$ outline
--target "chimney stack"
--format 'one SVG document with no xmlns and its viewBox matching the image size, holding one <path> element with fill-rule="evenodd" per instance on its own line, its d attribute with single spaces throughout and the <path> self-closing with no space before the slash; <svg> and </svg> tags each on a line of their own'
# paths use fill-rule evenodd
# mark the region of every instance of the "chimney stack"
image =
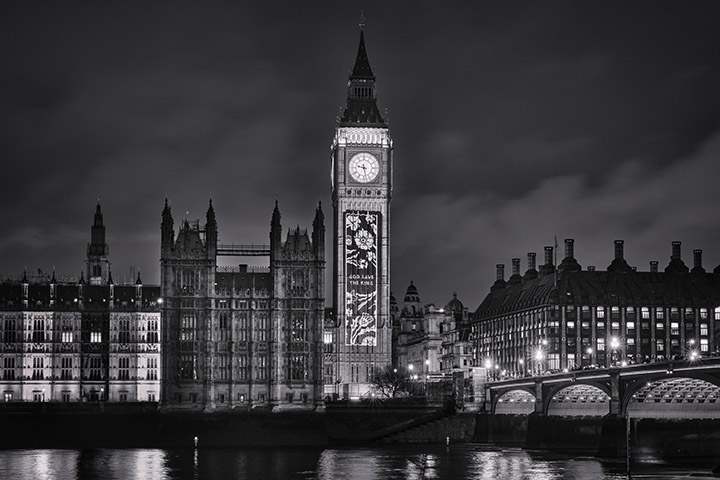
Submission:
<svg viewBox="0 0 720 480">
<path fill-rule="evenodd" d="M 706 271 L 705 270 L 702 266 L 702 250 L 700 249 L 695 249 L 694 251 L 693 249 L 694 266 L 692 270 L 690 270 L 694 273 L 703 273 Z"/>
<path fill-rule="evenodd" d="M 694 264 L 694 268 L 702 268 L 702 250 L 700 249 L 695 249 L 694 251 L 693 249 Z"/>
<path fill-rule="evenodd" d="M 520 274 L 520 258 L 512 258 L 512 274 L 508 281 L 508 284 L 516 284 L 521 282 L 522 278 Z"/>
<path fill-rule="evenodd" d="M 496 264 L 496 280 L 491 287 L 491 292 L 492 292 L 505 287 L 506 283 L 504 280 L 504 264 Z"/>
<path fill-rule="evenodd" d="M 633 271 L 624 258 L 624 240 L 614 240 L 614 258 L 607 270 L 608 272 L 617 273 L 625 273 Z"/>
<path fill-rule="evenodd" d="M 659 262 L 657 261 L 651 261 L 650 264 L 650 272 L 655 273 L 659 272 L 658 271 L 658 266 Z"/>
<path fill-rule="evenodd" d="M 681 258 L 681 242 L 679 241 L 673 241 L 672 244 L 672 251 L 671 260 L 680 260 Z"/>
<path fill-rule="evenodd" d="M 536 270 L 536 254 L 535 252 L 531 252 L 527 254 L 528 262 L 528 270 Z"/>
<path fill-rule="evenodd" d="M 539 273 L 542 275 L 552 274 L 555 270 L 553 255 L 554 257 L 554 248 L 551 246 L 544 247 L 545 254 L 544 255 L 545 263 L 540 266 Z"/>
<path fill-rule="evenodd" d="M 615 257 L 613 258 L 620 260 L 624 258 L 624 241 L 622 240 L 615 240 Z"/>
<path fill-rule="evenodd" d="M 565 257 L 568 258 L 574 258 L 574 239 L 565 239 Z"/>
<path fill-rule="evenodd" d="M 672 241 L 672 252 L 671 259 L 668 265 L 665 269 L 665 272 L 670 273 L 674 273 L 679 274 L 684 273 L 688 273 L 689 270 L 682 260 L 681 255 L 681 241 Z"/>
</svg>

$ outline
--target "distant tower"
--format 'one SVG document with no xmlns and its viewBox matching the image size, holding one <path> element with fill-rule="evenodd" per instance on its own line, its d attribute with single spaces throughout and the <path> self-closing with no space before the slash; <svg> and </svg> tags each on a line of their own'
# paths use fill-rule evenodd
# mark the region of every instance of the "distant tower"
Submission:
<svg viewBox="0 0 720 480">
<path fill-rule="evenodd" d="M 387 125 L 377 106 L 375 80 L 366 52 L 363 27 L 361 22 L 360 39 L 354 67 L 348 81 L 347 106 L 336 130 L 332 146 L 332 193 L 334 226 L 333 253 L 333 305 L 335 316 L 332 335 L 335 348 L 331 366 L 326 359 L 325 371 L 335 375 L 326 375 L 326 391 L 329 391 L 328 379 L 333 376 L 333 382 L 353 396 L 367 392 L 373 369 L 391 363 L 390 276 L 389 270 L 390 218 L 390 204 L 392 188 L 392 142 Z"/>
<path fill-rule="evenodd" d="M 110 265 L 109 258 L 109 247 L 106 242 L 105 229 L 99 198 L 91 231 L 91 241 L 87 247 L 86 271 L 88 282 L 92 285 L 99 285 L 107 283 L 109 276 Z"/>
</svg>

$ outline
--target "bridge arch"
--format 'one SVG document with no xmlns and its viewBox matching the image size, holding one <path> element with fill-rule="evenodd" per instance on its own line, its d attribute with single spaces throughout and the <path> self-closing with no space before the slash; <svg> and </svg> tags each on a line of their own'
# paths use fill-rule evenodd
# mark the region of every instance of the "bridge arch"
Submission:
<svg viewBox="0 0 720 480">
<path fill-rule="evenodd" d="M 627 386 L 622 403 L 623 411 L 627 412 L 631 417 L 642 418 L 720 418 L 720 379 L 710 375 L 685 371 L 677 375 L 670 373 L 662 374 L 636 381 Z"/>
<path fill-rule="evenodd" d="M 548 389 L 543 407 L 545 415 L 552 416 L 604 416 L 610 412 L 610 386 L 597 382 L 572 382 L 571 384 L 563 383 Z"/>
<path fill-rule="evenodd" d="M 535 392 L 528 388 L 519 387 L 514 389 L 508 389 L 495 397 L 492 412 L 497 415 L 506 414 L 515 414 L 528 415 L 534 412 L 536 399 Z"/>
</svg>

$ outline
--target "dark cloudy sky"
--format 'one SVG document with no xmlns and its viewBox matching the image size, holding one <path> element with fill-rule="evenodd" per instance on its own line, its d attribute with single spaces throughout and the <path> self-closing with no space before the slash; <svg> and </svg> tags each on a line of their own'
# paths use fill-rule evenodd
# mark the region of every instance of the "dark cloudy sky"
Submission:
<svg viewBox="0 0 720 480">
<path fill-rule="evenodd" d="M 682 240 L 684 261 L 692 267 L 692 248 L 703 248 L 705 268 L 712 270 L 720 260 L 720 2 L 670 2 L 420 2 L 399 0 L 371 2 L 232 2 L 211 6 L 209 2 L 4 2 L 0 8 L 0 138 L 1 178 L 0 274 L 13 275 L 56 267 L 59 275 L 80 274 L 97 197 L 101 196 L 114 275 L 119 281 L 136 265 L 147 283 L 159 281 L 160 213 L 167 194 L 176 220 L 203 218 L 210 198 L 214 200 L 222 243 L 267 243 L 273 202 L 278 199 L 285 228 L 311 225 L 316 203 L 322 200 L 331 234 L 329 148 L 357 49 L 359 9 L 365 10 L 367 51 L 377 77 L 379 106 L 387 110 L 395 146 L 395 184 L 391 218 L 392 288 L 399 301 L 413 279 L 425 303 L 445 304 L 454 291 L 474 311 L 495 278 L 495 265 L 520 256 L 524 273 L 527 252 L 536 251 L 541 261 L 544 246 L 573 237 L 579 264 L 605 269 L 612 259 L 614 239 L 624 239 L 627 262 L 647 271 L 651 259 L 666 267 L 673 240 Z"/>
</svg>

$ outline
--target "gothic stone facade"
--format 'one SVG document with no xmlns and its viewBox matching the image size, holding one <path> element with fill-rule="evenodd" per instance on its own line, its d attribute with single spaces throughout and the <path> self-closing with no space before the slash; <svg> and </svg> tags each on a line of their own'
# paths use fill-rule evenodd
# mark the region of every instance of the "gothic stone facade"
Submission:
<svg viewBox="0 0 720 480">
<path fill-rule="evenodd" d="M 162 398 L 164 408 L 176 410 L 208 410 L 258 407 L 289 408 L 313 408 L 322 403 L 322 333 L 324 306 L 324 217 L 320 206 L 316 211 L 311 236 L 298 228 L 289 232 L 283 243 L 278 205 L 273 212 L 269 246 L 225 246 L 218 243 L 218 229 L 212 202 L 208 209 L 204 229 L 196 222 L 183 221 L 176 237 L 170 208 L 166 201 L 162 216 L 161 237 L 161 276 L 164 362 L 165 379 Z M 270 268 L 254 268 L 243 265 L 233 268 L 217 267 L 217 257 L 224 255 L 258 255 L 270 255 Z"/>
<path fill-rule="evenodd" d="M 0 365 L 1 370 L 0 388 L 4 401 L 56 401 L 69 402 L 92 401 L 158 401 L 160 394 L 160 288 L 142 284 L 139 273 L 134 285 L 115 285 L 112 279 L 101 209 L 98 203 L 87 253 L 88 284 L 84 274 L 72 281 L 56 281 L 55 271 L 49 279 L 47 275 L 29 276 L 25 272 L 20 280 L 8 280 L 0 285 Z"/>
</svg>

